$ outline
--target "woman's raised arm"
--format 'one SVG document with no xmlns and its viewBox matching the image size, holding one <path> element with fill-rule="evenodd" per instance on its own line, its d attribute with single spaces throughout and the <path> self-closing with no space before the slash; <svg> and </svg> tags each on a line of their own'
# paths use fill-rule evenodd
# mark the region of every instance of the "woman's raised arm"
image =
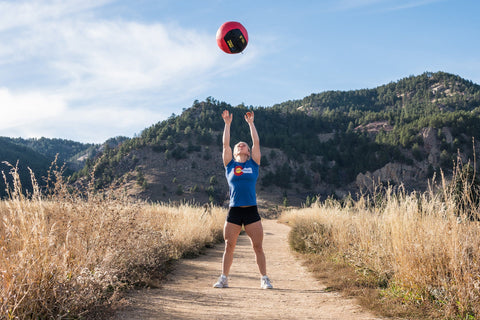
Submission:
<svg viewBox="0 0 480 320">
<path fill-rule="evenodd" d="M 223 135 L 223 152 L 222 156 L 224 165 L 226 167 L 233 157 L 232 152 L 232 150 L 230 146 L 230 127 L 232 122 L 233 116 L 233 114 L 230 114 L 227 110 L 223 110 L 222 117 L 225 123 Z"/>
<path fill-rule="evenodd" d="M 260 142 L 258 134 L 256 128 L 254 124 L 254 114 L 252 110 L 251 112 L 247 112 L 245 115 L 245 119 L 249 126 L 252 140 L 251 157 L 256 163 L 260 165 L 261 157 L 260 146 Z"/>
</svg>

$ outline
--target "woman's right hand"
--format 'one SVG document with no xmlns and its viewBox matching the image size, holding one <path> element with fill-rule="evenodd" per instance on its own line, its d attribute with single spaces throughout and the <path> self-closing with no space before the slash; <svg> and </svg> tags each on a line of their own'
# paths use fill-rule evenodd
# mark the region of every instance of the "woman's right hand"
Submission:
<svg viewBox="0 0 480 320">
<path fill-rule="evenodd" d="M 233 118 L 233 114 L 230 114 L 228 110 L 224 110 L 222 114 L 222 117 L 225 123 L 226 124 L 230 125 L 232 121 Z"/>
</svg>

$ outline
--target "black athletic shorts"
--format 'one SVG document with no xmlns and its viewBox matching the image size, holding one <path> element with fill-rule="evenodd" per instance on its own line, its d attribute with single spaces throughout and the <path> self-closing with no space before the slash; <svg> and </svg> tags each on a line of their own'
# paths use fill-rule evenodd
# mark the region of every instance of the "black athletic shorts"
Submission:
<svg viewBox="0 0 480 320">
<path fill-rule="evenodd" d="M 259 215 L 257 206 L 251 206 L 247 207 L 230 207 L 227 217 L 227 222 L 242 226 L 243 225 L 247 225 L 261 220 Z"/>
</svg>

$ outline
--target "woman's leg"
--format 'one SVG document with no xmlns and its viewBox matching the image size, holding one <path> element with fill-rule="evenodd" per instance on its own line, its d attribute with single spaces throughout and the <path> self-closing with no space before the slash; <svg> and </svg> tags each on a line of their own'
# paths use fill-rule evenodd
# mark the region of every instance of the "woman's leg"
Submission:
<svg viewBox="0 0 480 320">
<path fill-rule="evenodd" d="M 228 276 L 233 260 L 233 254 L 239 234 L 240 234 L 242 227 L 238 225 L 229 222 L 225 222 L 224 229 L 225 250 L 224 252 L 222 264 L 222 271 L 225 276 Z"/>
<path fill-rule="evenodd" d="M 266 262 L 265 255 L 263 249 L 263 227 L 261 221 L 258 221 L 244 226 L 247 234 L 250 238 L 256 257 L 256 261 L 260 272 L 262 276 L 266 276 Z"/>
</svg>

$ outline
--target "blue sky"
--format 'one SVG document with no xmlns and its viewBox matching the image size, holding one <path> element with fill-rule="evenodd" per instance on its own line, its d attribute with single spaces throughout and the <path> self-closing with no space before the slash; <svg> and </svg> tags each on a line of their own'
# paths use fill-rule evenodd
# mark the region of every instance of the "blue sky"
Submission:
<svg viewBox="0 0 480 320">
<path fill-rule="evenodd" d="M 95 0 L 0 1 L 0 136 L 61 138 L 84 142 L 100 143 L 111 137 L 122 135 L 131 137 L 149 126 L 191 106 L 194 100 L 203 100 L 210 96 L 233 105 L 267 106 L 329 90 L 349 90 L 370 88 L 428 71 L 445 71 L 480 84 L 480 18 L 480 2 L 476 0 L 333 0 L 312 1 L 140 0 L 133 1 Z M 249 32 L 249 44 L 242 54 L 230 55 L 224 53 L 217 47 L 215 37 L 217 29 L 226 21 L 240 21 Z"/>
</svg>

